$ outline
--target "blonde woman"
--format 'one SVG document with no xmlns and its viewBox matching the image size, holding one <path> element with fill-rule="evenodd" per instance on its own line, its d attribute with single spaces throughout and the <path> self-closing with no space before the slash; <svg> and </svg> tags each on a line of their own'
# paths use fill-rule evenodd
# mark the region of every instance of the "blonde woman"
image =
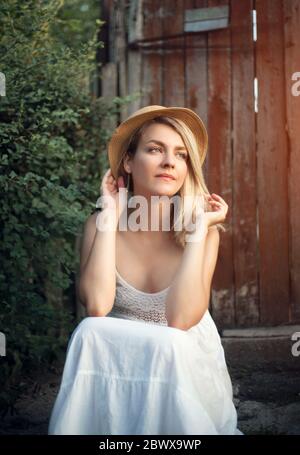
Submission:
<svg viewBox="0 0 300 455">
<path fill-rule="evenodd" d="M 204 180 L 202 168 L 207 149 L 207 133 L 203 122 L 195 112 L 187 108 L 155 106 L 140 108 L 117 128 L 108 145 L 109 168 L 103 176 L 101 187 L 102 210 L 96 211 L 87 219 L 82 237 L 79 295 L 88 315 L 76 327 L 69 341 L 61 386 L 51 415 L 48 434 L 144 435 L 235 435 L 242 434 L 237 427 L 237 415 L 232 396 L 232 387 L 219 334 L 208 309 L 212 278 L 217 260 L 220 236 L 229 206 L 221 196 L 209 193 Z"/>
</svg>

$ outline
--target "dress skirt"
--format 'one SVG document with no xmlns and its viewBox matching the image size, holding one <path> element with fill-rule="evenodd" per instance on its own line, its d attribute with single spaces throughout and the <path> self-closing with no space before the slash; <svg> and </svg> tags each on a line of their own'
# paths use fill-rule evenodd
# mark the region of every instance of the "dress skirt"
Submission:
<svg viewBox="0 0 300 455">
<path fill-rule="evenodd" d="M 66 359 L 59 391 L 51 415 L 48 430 L 48 435 L 238 435 L 243 434 L 237 428 L 237 413 L 233 402 L 232 387 L 219 334 L 208 310 L 199 323 L 187 331 L 140 320 L 133 320 L 114 317 L 86 317 L 75 328 L 68 343 Z"/>
</svg>

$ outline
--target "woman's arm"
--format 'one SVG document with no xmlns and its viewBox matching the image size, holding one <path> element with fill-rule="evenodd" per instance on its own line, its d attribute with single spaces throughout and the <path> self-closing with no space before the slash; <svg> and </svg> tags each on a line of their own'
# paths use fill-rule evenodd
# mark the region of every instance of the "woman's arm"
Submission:
<svg viewBox="0 0 300 455">
<path fill-rule="evenodd" d="M 217 260 L 220 237 L 220 235 L 216 226 L 212 226 L 207 229 L 198 242 L 188 242 L 185 247 L 181 264 L 175 276 L 175 278 L 168 292 L 166 302 L 166 318 L 168 322 L 168 326 L 185 330 L 187 330 L 199 322 L 208 308 L 209 303 L 211 283 Z"/>
<path fill-rule="evenodd" d="M 114 211 L 112 210 L 104 210 L 99 213 L 95 213 L 89 217 L 85 224 L 81 247 L 80 264 L 79 297 L 84 306 L 86 306 L 88 316 L 105 316 L 112 308 L 114 303 L 116 288 L 115 268 L 116 234 L 117 223 Z M 111 228 L 104 231 L 100 231 L 96 229 L 96 223 L 97 217 L 100 224 L 107 215 Z"/>
</svg>

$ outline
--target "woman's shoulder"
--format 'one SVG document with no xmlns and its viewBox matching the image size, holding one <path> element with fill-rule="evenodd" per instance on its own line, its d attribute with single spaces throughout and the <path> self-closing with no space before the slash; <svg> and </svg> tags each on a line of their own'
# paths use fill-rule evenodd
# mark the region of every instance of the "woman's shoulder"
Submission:
<svg viewBox="0 0 300 455">
<path fill-rule="evenodd" d="M 84 236 L 88 235 L 88 236 L 92 235 L 94 236 L 96 229 L 96 223 L 97 217 L 100 212 L 103 209 L 99 208 L 95 208 L 91 210 L 91 211 L 87 216 L 83 225 L 83 232 Z"/>
</svg>

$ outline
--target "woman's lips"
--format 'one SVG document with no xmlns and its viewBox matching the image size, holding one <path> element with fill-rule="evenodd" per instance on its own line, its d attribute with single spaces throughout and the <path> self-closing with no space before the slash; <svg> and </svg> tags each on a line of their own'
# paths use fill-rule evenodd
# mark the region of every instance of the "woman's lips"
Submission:
<svg viewBox="0 0 300 455">
<path fill-rule="evenodd" d="M 161 177 L 160 175 L 156 177 L 159 177 L 157 178 L 164 179 L 166 181 L 172 181 L 175 180 L 171 177 L 165 176 L 162 175 Z"/>
</svg>

